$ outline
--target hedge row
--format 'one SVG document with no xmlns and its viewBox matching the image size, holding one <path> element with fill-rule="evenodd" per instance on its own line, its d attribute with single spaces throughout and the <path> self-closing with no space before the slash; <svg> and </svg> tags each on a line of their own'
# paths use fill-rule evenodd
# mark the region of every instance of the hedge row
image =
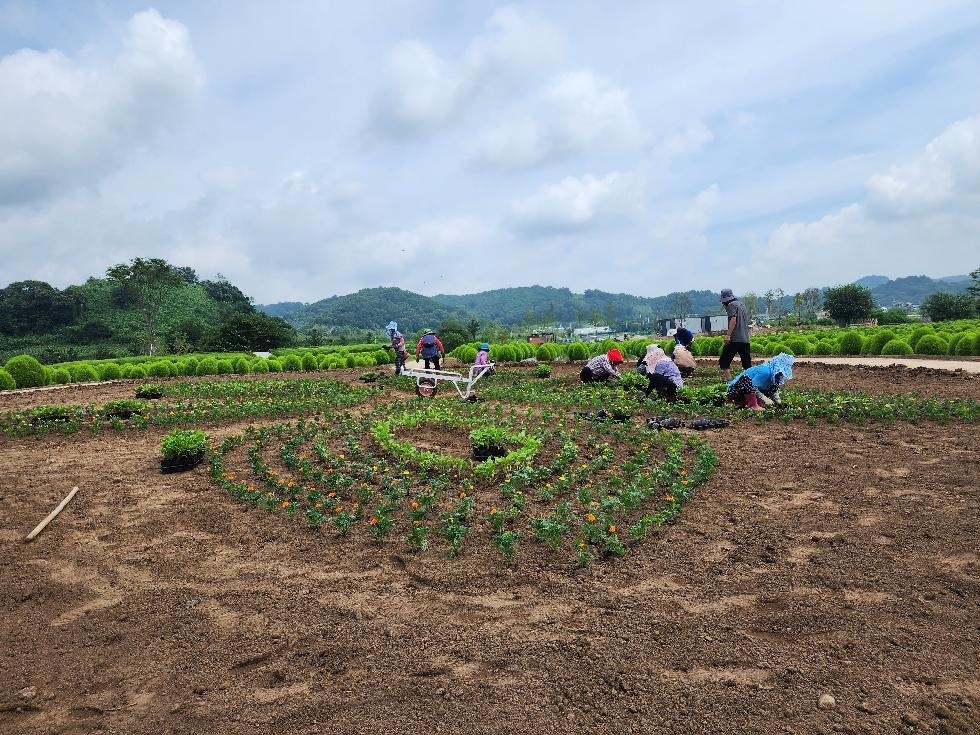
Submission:
<svg viewBox="0 0 980 735">
<path fill-rule="evenodd" d="M 160 378 L 175 376 L 239 374 L 297 371 L 310 371 L 375 366 L 393 363 L 394 354 L 382 349 L 354 354 L 343 352 L 320 354 L 310 352 L 269 359 L 241 354 L 233 357 L 193 356 L 176 359 L 162 359 L 141 363 L 102 361 L 65 363 L 53 366 L 44 366 L 29 354 L 12 357 L 0 370 L 0 390 L 82 382 L 90 382 L 119 379 Z"/>
</svg>

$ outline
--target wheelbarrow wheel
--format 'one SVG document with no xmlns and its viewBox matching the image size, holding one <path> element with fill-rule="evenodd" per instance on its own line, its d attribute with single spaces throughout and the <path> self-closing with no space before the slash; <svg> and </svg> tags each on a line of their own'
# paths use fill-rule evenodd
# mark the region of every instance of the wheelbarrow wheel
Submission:
<svg viewBox="0 0 980 735">
<path fill-rule="evenodd" d="M 416 390 L 418 396 L 425 398 L 430 398 L 434 397 L 437 391 L 437 385 L 435 380 L 426 378 L 423 378 L 418 382 Z"/>
</svg>

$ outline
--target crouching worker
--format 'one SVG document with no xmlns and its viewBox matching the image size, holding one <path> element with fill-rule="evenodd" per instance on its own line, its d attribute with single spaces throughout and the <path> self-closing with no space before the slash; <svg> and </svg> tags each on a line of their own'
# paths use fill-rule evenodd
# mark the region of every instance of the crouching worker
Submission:
<svg viewBox="0 0 980 735">
<path fill-rule="evenodd" d="M 583 383 L 602 382 L 612 377 L 617 379 L 621 377 L 616 366 L 623 364 L 623 358 L 621 352 L 614 347 L 604 354 L 600 354 L 590 359 L 583 368 L 580 374 L 580 378 Z"/>
<path fill-rule="evenodd" d="M 647 376 L 648 384 L 643 396 L 648 397 L 655 389 L 658 398 L 671 402 L 676 401 L 677 389 L 683 387 L 683 378 L 677 365 L 669 358 L 658 344 L 654 343 L 648 346 L 645 355 L 637 365 L 637 371 Z"/>
<path fill-rule="evenodd" d="M 674 335 L 675 341 L 675 345 L 671 358 L 676 365 L 682 377 L 688 377 L 693 374 L 696 368 L 696 362 L 690 350 L 690 346 L 693 340 L 693 333 L 689 330 L 685 328 L 679 328 Z"/>
<path fill-rule="evenodd" d="M 786 353 L 780 353 L 764 363 L 749 368 L 728 383 L 728 397 L 738 406 L 764 412 L 765 408 L 780 404 L 779 389 L 785 382 L 793 377 L 792 368 L 794 357 Z"/>
<path fill-rule="evenodd" d="M 404 337 L 398 330 L 398 326 L 396 322 L 390 321 L 386 327 L 386 333 L 390 341 L 390 348 L 394 351 L 395 357 L 395 373 L 399 375 L 404 368 L 407 357 L 406 343 Z"/>
<path fill-rule="evenodd" d="M 493 369 L 489 360 L 489 355 L 490 347 L 488 343 L 481 343 L 473 365 L 477 367 L 473 372 L 473 379 L 485 374 L 489 375 L 493 373 Z"/>
</svg>

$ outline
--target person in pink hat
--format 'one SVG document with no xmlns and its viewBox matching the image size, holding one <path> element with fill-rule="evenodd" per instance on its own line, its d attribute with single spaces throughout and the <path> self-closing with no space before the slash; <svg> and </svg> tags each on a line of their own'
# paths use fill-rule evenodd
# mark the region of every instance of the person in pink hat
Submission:
<svg viewBox="0 0 980 735">
<path fill-rule="evenodd" d="M 750 337 L 747 312 L 744 306 L 734 295 L 732 289 L 726 288 L 721 291 L 719 300 L 725 306 L 728 317 L 728 324 L 723 347 L 720 355 L 719 364 L 723 376 L 726 381 L 731 379 L 731 373 L 730 366 L 736 354 L 740 357 L 743 369 L 748 369 L 751 365 L 751 358 Z"/>
</svg>

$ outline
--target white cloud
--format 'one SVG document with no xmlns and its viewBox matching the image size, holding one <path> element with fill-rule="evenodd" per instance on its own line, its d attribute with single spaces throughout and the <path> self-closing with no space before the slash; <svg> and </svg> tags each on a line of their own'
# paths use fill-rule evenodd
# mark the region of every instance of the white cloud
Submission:
<svg viewBox="0 0 980 735">
<path fill-rule="evenodd" d="M 888 173 L 873 175 L 869 181 L 869 213 L 880 218 L 898 218 L 913 217 L 960 204 L 975 207 L 980 203 L 980 115 L 954 123 L 928 144 L 923 153 L 912 162 L 892 167 Z"/>
<path fill-rule="evenodd" d="M 658 145 L 658 152 L 667 158 L 671 159 L 696 152 L 714 140 L 714 132 L 700 120 L 688 122 L 684 128 L 668 136 L 663 142 Z"/>
<path fill-rule="evenodd" d="M 867 203 L 852 203 L 813 221 L 780 225 L 757 254 L 767 270 L 806 273 L 807 281 L 826 284 L 874 273 L 905 275 L 948 270 L 941 262 L 967 263 L 976 258 L 976 243 L 980 236 L 980 116 L 955 122 L 928 144 L 920 156 L 911 162 L 892 167 L 887 174 L 876 174 L 869 179 Z M 949 271 L 961 266 L 949 265 Z"/>
<path fill-rule="evenodd" d="M 128 25 L 122 51 L 111 65 L 96 65 L 73 59 L 57 51 L 40 52 L 24 48 L 0 59 L 0 178 L 0 204 L 33 201 L 74 186 L 94 184 L 104 174 L 121 166 L 133 149 L 173 123 L 204 82 L 204 75 L 195 57 L 186 28 L 178 22 L 165 19 L 155 9 L 135 14 Z"/>
<path fill-rule="evenodd" d="M 477 99 L 491 97 L 509 87 L 523 85 L 562 54 L 563 41 L 559 33 L 548 23 L 530 12 L 513 7 L 504 7 L 496 11 L 487 22 L 485 32 L 474 39 L 458 60 L 445 59 L 427 44 L 419 40 L 407 40 L 398 43 L 389 51 L 379 89 L 374 100 L 371 125 L 376 131 L 393 136 L 425 135 L 460 119 Z"/>
<path fill-rule="evenodd" d="M 525 199 L 514 203 L 511 208 L 511 218 L 513 229 L 534 236 L 581 230 L 609 218 L 627 214 L 635 208 L 638 197 L 638 186 L 634 179 L 614 171 L 601 179 L 588 174 L 582 177 L 566 177 L 560 183 L 546 186 Z"/>
<path fill-rule="evenodd" d="M 597 150 L 618 151 L 634 149 L 641 141 L 640 127 L 632 107 L 628 90 L 614 86 L 591 71 L 586 70 L 561 74 L 541 93 L 535 114 L 514 122 L 500 124 L 488 130 L 477 145 L 475 158 L 484 164 L 505 168 L 523 168 L 562 158 L 566 158 Z"/>
<path fill-rule="evenodd" d="M 720 187 L 715 183 L 697 194 L 686 207 L 677 212 L 660 218 L 655 225 L 653 232 L 654 244 L 657 254 L 671 257 L 683 255 L 685 258 L 692 259 L 707 246 L 708 242 L 705 231 L 710 224 L 712 215 L 717 209 L 721 198 Z"/>
</svg>

